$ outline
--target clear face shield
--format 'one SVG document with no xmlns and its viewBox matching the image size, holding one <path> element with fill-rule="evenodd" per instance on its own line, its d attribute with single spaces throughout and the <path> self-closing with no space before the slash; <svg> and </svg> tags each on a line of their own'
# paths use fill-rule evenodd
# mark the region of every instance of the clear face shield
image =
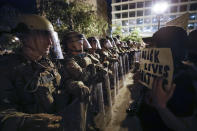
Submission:
<svg viewBox="0 0 197 131">
<path fill-rule="evenodd" d="M 110 41 L 108 40 L 106 40 L 104 45 L 105 45 L 106 48 L 109 49 L 113 47 Z"/>
<path fill-rule="evenodd" d="M 92 49 L 97 50 L 97 49 L 101 49 L 101 47 L 100 43 L 98 39 L 94 38 L 91 43 Z"/>
<path fill-rule="evenodd" d="M 117 45 L 121 45 L 120 41 L 117 39 L 115 43 Z"/>
<path fill-rule="evenodd" d="M 116 45 L 114 40 L 112 38 L 111 41 L 112 39 L 111 43 L 114 48 Z"/>
<path fill-rule="evenodd" d="M 60 40 L 59 40 L 57 32 L 53 31 L 49 33 L 51 33 L 51 39 L 52 37 L 51 41 L 52 40 L 51 50 L 52 52 L 51 53 L 53 57 L 53 58 L 58 59 L 64 59 L 62 52 L 62 50 L 60 44 Z"/>
<path fill-rule="evenodd" d="M 86 51 L 86 49 L 91 49 L 92 48 L 90 44 L 84 35 L 83 36 L 83 47 Z"/>
</svg>

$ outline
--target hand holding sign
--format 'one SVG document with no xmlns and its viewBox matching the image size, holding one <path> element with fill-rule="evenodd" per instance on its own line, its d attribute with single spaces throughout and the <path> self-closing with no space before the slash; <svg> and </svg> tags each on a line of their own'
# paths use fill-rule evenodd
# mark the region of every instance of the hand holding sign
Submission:
<svg viewBox="0 0 197 131">
<path fill-rule="evenodd" d="M 177 86 L 174 84 L 172 84 L 171 87 L 167 87 L 169 88 L 165 87 L 163 89 L 163 80 L 164 79 L 160 78 L 156 77 L 158 78 L 154 78 L 152 88 L 152 105 L 156 107 L 157 108 L 166 108 L 166 105 L 168 101 L 172 96 L 175 88 Z M 170 89 L 168 90 L 163 90 L 165 89 Z M 165 84 L 164 86 L 166 86 Z"/>
</svg>

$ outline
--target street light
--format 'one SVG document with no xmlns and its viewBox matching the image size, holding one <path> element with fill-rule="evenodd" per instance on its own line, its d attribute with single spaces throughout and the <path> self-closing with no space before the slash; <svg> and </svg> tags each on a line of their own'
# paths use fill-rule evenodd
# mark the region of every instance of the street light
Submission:
<svg viewBox="0 0 197 131">
<path fill-rule="evenodd" d="M 160 19 L 163 13 L 167 10 L 168 6 L 169 6 L 167 2 L 158 2 L 160 3 L 156 3 L 153 7 L 153 12 L 154 10 L 155 14 L 157 14 L 158 20 L 158 31 L 160 27 Z"/>
</svg>

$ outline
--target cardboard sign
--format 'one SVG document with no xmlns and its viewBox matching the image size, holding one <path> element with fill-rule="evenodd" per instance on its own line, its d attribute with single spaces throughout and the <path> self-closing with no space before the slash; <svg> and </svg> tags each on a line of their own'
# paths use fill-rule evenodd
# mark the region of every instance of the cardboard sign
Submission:
<svg viewBox="0 0 197 131">
<path fill-rule="evenodd" d="M 147 87 L 151 89 L 152 87 L 153 79 L 156 77 L 163 77 L 164 79 L 164 83 L 162 84 L 166 84 L 169 86 L 171 85 L 173 77 L 174 68 L 173 64 L 173 60 L 172 53 L 170 48 L 147 48 L 142 50 L 141 49 L 140 66 L 140 71 L 141 75 L 140 79 L 140 83 Z"/>
</svg>

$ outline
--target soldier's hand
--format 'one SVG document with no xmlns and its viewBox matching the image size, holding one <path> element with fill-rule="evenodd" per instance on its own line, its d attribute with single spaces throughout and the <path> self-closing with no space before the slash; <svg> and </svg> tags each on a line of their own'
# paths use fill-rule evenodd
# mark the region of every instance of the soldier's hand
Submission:
<svg viewBox="0 0 197 131">
<path fill-rule="evenodd" d="M 96 69 L 94 64 L 89 64 L 87 67 L 87 69 L 91 74 L 92 75 L 96 74 Z"/>
<path fill-rule="evenodd" d="M 81 90 L 80 95 L 81 100 L 89 101 L 90 91 L 88 87 L 84 85 L 85 86 L 83 86 L 79 89 Z"/>
<path fill-rule="evenodd" d="M 20 131 L 63 131 L 63 129 L 60 124 L 62 119 L 62 117 L 61 116 L 57 116 L 50 114 L 32 114 L 34 115 L 29 115 L 24 117 L 23 121 L 21 122 Z"/>
<path fill-rule="evenodd" d="M 97 73 L 100 73 L 105 75 L 105 73 L 106 75 L 108 71 L 106 71 L 108 70 L 100 66 L 96 66 Z"/>
</svg>

